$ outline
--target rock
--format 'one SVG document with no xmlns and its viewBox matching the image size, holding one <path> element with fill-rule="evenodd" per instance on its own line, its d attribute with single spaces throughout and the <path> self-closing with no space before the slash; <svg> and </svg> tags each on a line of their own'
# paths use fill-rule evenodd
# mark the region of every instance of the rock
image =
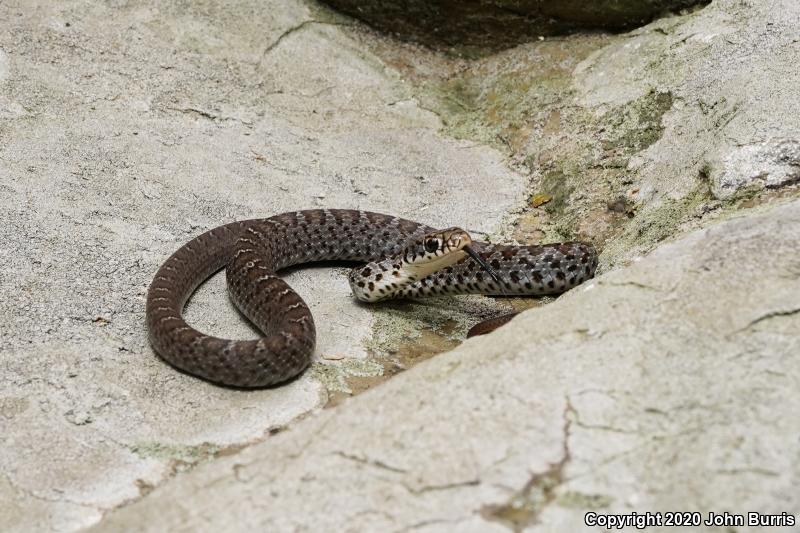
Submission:
<svg viewBox="0 0 800 533">
<path fill-rule="evenodd" d="M 736 147 L 727 152 L 718 163 L 711 165 L 710 176 L 713 194 L 718 198 L 724 200 L 730 198 L 743 189 L 748 189 L 752 192 L 767 188 L 778 188 L 800 181 L 800 138 L 796 139 L 774 139 Z"/>
<path fill-rule="evenodd" d="M 606 236 L 604 263 L 621 264 L 648 250 L 658 242 L 693 224 L 692 218 L 711 202 L 720 201 L 718 213 L 738 210 L 738 201 L 747 191 L 790 195 L 798 174 L 796 144 L 800 139 L 800 116 L 794 111 L 800 72 L 792 66 L 799 60 L 795 29 L 800 22 L 800 4 L 789 0 L 776 0 L 743 4 L 734 0 L 720 0 L 691 15 L 658 20 L 593 53 L 576 69 L 574 87 L 583 116 L 600 117 L 601 137 L 608 139 L 609 149 L 590 144 L 601 157 L 582 156 L 579 163 L 587 170 L 569 184 L 581 191 L 603 190 L 609 180 L 619 193 L 633 185 L 637 193 L 629 195 L 635 215 L 621 232 Z M 620 159 L 600 176 L 590 171 L 593 165 L 603 165 L 612 155 Z M 593 122 L 569 126 L 576 131 L 592 131 Z M 580 133 L 574 145 L 592 143 L 590 136 Z M 577 166 L 574 155 L 562 166 Z M 580 213 L 573 201 L 571 209 Z"/>
<path fill-rule="evenodd" d="M 0 445 L 0 529 L 72 531 L 92 525 L 171 524 L 241 513 L 220 530 L 270 522 L 280 531 L 316 515 L 315 528 L 351 520 L 359 530 L 416 526 L 447 530 L 503 531 L 536 522 L 558 531 L 576 530 L 582 511 L 677 509 L 795 511 L 797 408 L 797 200 L 793 174 L 800 121 L 797 106 L 800 6 L 795 0 L 716 0 L 701 10 L 663 18 L 625 34 L 584 33 L 529 43 L 472 61 L 397 42 L 318 5 L 270 0 L 149 6 L 123 2 L 43 3 L 35 10 L 0 2 L 0 219 Z M 409 371 L 349 402 L 342 399 L 432 354 L 423 347 L 456 345 L 473 319 L 495 317 L 505 305 L 479 296 L 371 307 L 352 305 L 344 268 L 305 269 L 287 276 L 312 307 L 319 331 L 317 356 L 339 354 L 283 387 L 247 392 L 216 387 L 175 371 L 153 355 L 143 325 L 144 294 L 156 268 L 182 242 L 219 223 L 314 205 L 388 211 L 440 226 L 458 224 L 491 240 L 589 238 L 602 249 L 603 278 L 453 352 Z M 257 335 L 228 304 L 222 275 L 201 287 L 186 309 L 189 321 L 207 332 L 239 338 Z M 528 203 L 534 192 L 551 199 L 535 208 Z"/>
<path fill-rule="evenodd" d="M 800 433 L 800 358 L 800 200 L 767 211 L 724 222 L 665 245 L 632 266 L 601 276 L 545 307 L 526 312 L 489 336 L 473 339 L 336 408 L 324 412 L 234 456 L 222 458 L 175 479 L 142 500 L 105 517 L 92 531 L 199 529 L 220 531 L 271 530 L 390 530 L 422 524 L 430 531 L 580 531 L 586 512 L 615 513 L 674 510 L 798 513 L 800 494 L 793 488 L 800 473 L 796 436 Z M 717 531 L 712 527 L 695 527 L 692 531 Z"/>
<path fill-rule="evenodd" d="M 95 523 L 110 509 L 136 499 L 182 470 L 256 441 L 326 402 L 329 394 L 313 371 L 282 388 L 245 392 L 217 387 L 180 373 L 159 360 L 148 345 L 143 319 L 145 292 L 156 269 L 178 246 L 205 230 L 225 222 L 315 206 L 363 208 L 403 215 L 444 227 L 460 223 L 484 232 L 496 231 L 509 209 L 525 200 L 525 179 L 504 164 L 504 156 L 495 149 L 439 135 L 440 119 L 410 98 L 408 87 L 378 59 L 358 47 L 342 26 L 313 17 L 302 2 L 245 1 L 232 7 L 222 3 L 175 7 L 144 7 L 123 2 L 49 5 L 29 10 L 0 2 L 0 248 L 0 473 L 0 531 L 73 530 Z M 320 353 L 344 353 L 354 361 L 383 370 L 380 364 L 365 360 L 374 318 L 371 308 L 353 305 L 344 270 L 318 267 L 291 273 L 289 282 L 306 298 L 316 318 Z M 256 335 L 229 304 L 222 274 L 202 287 L 187 308 L 189 321 L 205 331 L 240 339 Z M 478 196 L 471 192 L 490 179 L 496 186 Z M 342 365 L 327 365 L 328 370 L 342 374 Z"/>
<path fill-rule="evenodd" d="M 376 46 L 385 62 L 401 69 L 403 76 L 423 87 L 416 95 L 423 107 L 438 111 L 447 134 L 489 142 L 511 153 L 511 159 L 531 174 L 531 193 L 549 196 L 550 202 L 522 212 L 514 237 L 523 240 L 587 239 L 602 246 L 601 270 L 623 265 L 675 234 L 739 210 L 740 202 L 798 194 L 791 149 L 781 157 L 770 146 L 788 148 L 800 138 L 800 114 L 795 112 L 800 76 L 796 29 L 800 23 L 800 3 L 790 0 L 751 2 L 719 0 L 688 14 L 661 18 L 625 34 L 582 34 L 530 43 L 474 60 L 449 60 L 416 47 L 391 47 L 381 40 Z"/>
<path fill-rule="evenodd" d="M 468 46 L 483 50 L 497 50 L 545 36 L 559 35 L 583 29 L 603 29 L 617 31 L 641 25 L 667 12 L 709 3 L 705 0 L 599 0 L 588 2 L 581 0 L 438 0 L 370 1 L 348 0 L 325 0 L 328 4 L 383 31 L 434 46 Z"/>
</svg>

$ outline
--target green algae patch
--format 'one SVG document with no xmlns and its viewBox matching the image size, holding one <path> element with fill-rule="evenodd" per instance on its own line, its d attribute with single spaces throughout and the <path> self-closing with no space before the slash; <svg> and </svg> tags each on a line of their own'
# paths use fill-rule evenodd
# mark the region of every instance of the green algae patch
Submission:
<svg viewBox="0 0 800 533">
<path fill-rule="evenodd" d="M 476 140 L 493 146 L 504 151 L 518 151 L 525 148 L 533 131 L 530 123 L 571 93 L 572 71 L 579 62 L 609 41 L 607 36 L 597 34 L 531 43 L 517 50 L 521 58 L 510 57 L 500 54 L 468 63 L 469 68 L 461 68 L 461 63 L 454 64 L 452 74 L 425 78 L 416 88 L 417 96 L 426 106 L 438 113 L 443 123 L 443 133 L 454 138 Z"/>
<path fill-rule="evenodd" d="M 151 459 L 166 460 L 172 462 L 176 470 L 184 470 L 210 460 L 221 454 L 227 448 L 209 443 L 205 443 L 195 446 L 168 444 L 156 442 L 141 442 L 130 446 L 130 451 L 144 459 Z"/>
<path fill-rule="evenodd" d="M 663 92 L 651 91 L 650 93 L 624 106 L 615 109 L 606 115 L 609 117 L 603 128 L 609 133 L 604 136 L 601 142 L 604 150 L 618 150 L 625 155 L 631 155 L 647 148 L 660 139 L 664 130 L 662 123 L 662 116 L 673 107 L 673 98 L 670 92 Z"/>
<path fill-rule="evenodd" d="M 428 340 L 430 355 L 448 350 L 465 338 L 467 332 L 473 324 L 490 317 L 509 312 L 508 304 L 499 299 L 473 295 L 469 296 L 440 297 L 409 301 L 388 302 L 375 311 L 372 338 L 364 344 L 372 358 L 402 364 L 408 361 L 408 350 L 414 343 Z M 425 354 L 411 349 L 415 354 L 415 359 L 424 358 Z"/>
<path fill-rule="evenodd" d="M 590 494 L 574 491 L 567 491 L 557 497 L 556 502 L 560 506 L 574 509 L 597 510 L 607 508 L 612 504 L 613 499 L 607 495 L 597 494 Z"/>
<path fill-rule="evenodd" d="M 650 209 L 639 223 L 631 227 L 628 233 L 637 244 L 649 247 L 675 234 L 679 226 L 685 219 L 688 214 L 695 210 L 698 206 L 713 198 L 705 185 L 701 183 L 695 189 L 679 199 L 667 199 L 662 204 Z"/>
<path fill-rule="evenodd" d="M 540 190 L 551 198 L 550 202 L 544 204 L 544 209 L 552 215 L 558 215 L 563 214 L 568 203 L 569 198 L 575 190 L 575 186 L 574 181 L 570 179 L 570 176 L 561 170 L 554 170 L 546 173 L 541 181 Z"/>
<path fill-rule="evenodd" d="M 349 358 L 339 362 L 330 364 L 316 363 L 312 364 L 311 373 L 316 380 L 320 381 L 329 393 L 341 393 L 349 395 L 354 392 L 349 380 L 356 377 L 361 378 L 378 378 L 384 376 L 384 366 L 377 361 Z"/>
<path fill-rule="evenodd" d="M 311 368 L 312 375 L 324 385 L 328 393 L 327 407 L 338 405 L 343 399 L 362 392 L 419 363 L 436 355 L 450 350 L 459 345 L 472 325 L 487 318 L 508 313 L 510 308 L 506 300 L 477 296 L 460 296 L 433 298 L 415 301 L 386 302 L 376 305 L 374 313 L 373 335 L 364 343 L 369 355 L 369 359 L 349 359 L 328 363 L 314 363 Z"/>
<path fill-rule="evenodd" d="M 663 116 L 672 109 L 674 98 L 670 92 L 654 90 L 624 105 L 601 111 L 582 107 L 574 103 L 573 72 L 578 63 L 613 40 L 609 35 L 579 35 L 558 40 L 533 43 L 509 52 L 476 61 L 464 62 L 449 75 L 430 75 L 418 81 L 415 90 L 420 101 L 440 117 L 445 135 L 486 143 L 510 155 L 509 164 L 530 176 L 529 202 L 517 213 L 523 221 L 535 220 L 538 226 L 518 233 L 531 235 L 538 232 L 542 241 L 579 239 L 602 243 L 614 239 L 629 226 L 638 224 L 643 219 L 635 217 L 640 208 L 627 196 L 636 180 L 635 172 L 628 169 L 630 159 L 660 140 L 664 132 Z M 525 217 L 526 211 L 541 210 L 546 217 Z M 538 194 L 551 199 L 536 206 L 532 200 Z M 623 204 L 627 207 L 623 211 L 613 207 Z"/>
<path fill-rule="evenodd" d="M 703 181 L 699 181 L 694 189 L 679 199 L 666 199 L 657 204 L 651 204 L 641 210 L 641 214 L 637 215 L 634 222 L 628 226 L 607 246 L 602 255 L 604 260 L 604 270 L 614 265 L 621 256 L 627 251 L 633 249 L 649 250 L 661 241 L 678 234 L 681 226 L 689 220 L 692 214 L 697 213 L 699 209 L 713 199 L 707 183 Z"/>
</svg>

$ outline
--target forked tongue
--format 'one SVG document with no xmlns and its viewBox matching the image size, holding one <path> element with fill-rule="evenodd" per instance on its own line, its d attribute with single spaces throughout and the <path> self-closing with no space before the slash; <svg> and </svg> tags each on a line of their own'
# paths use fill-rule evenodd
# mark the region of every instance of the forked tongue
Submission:
<svg viewBox="0 0 800 533">
<path fill-rule="evenodd" d="M 463 251 L 467 253 L 498 285 L 502 295 L 507 296 L 505 289 L 499 275 L 471 246 L 464 246 Z"/>
</svg>

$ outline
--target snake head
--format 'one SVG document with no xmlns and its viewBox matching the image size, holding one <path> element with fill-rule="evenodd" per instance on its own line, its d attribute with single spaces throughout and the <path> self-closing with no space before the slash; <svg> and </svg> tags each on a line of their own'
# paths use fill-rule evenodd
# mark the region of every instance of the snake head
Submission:
<svg viewBox="0 0 800 533">
<path fill-rule="evenodd" d="M 428 233 L 408 246 L 403 253 L 404 259 L 408 264 L 422 264 L 431 261 L 446 260 L 448 265 L 462 258 L 463 254 L 453 256 L 449 254 L 456 254 L 472 244 L 471 236 L 463 229 L 456 227 Z"/>
<path fill-rule="evenodd" d="M 405 261 L 415 272 L 417 279 L 424 277 L 453 264 L 459 261 L 468 255 L 502 287 L 502 283 L 499 276 L 479 254 L 472 247 L 473 240 L 467 231 L 457 227 L 453 227 L 427 234 L 406 249 L 403 255 Z"/>
<path fill-rule="evenodd" d="M 410 242 L 396 255 L 377 262 L 369 263 L 362 268 L 354 269 L 349 276 L 350 285 L 354 295 L 360 301 L 373 302 L 395 297 L 405 288 L 422 279 L 454 264 L 469 256 L 473 259 L 491 276 L 500 284 L 499 277 L 483 259 L 471 246 L 473 242 L 468 232 L 457 227 L 431 232 Z"/>
</svg>

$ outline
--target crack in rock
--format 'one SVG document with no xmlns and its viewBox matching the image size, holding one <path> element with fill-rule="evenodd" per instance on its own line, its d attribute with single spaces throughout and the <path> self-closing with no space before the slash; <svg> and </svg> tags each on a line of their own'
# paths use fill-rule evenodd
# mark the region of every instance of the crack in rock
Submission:
<svg viewBox="0 0 800 533">
<path fill-rule="evenodd" d="M 800 313 L 800 308 L 794 308 L 796 309 L 780 310 L 768 312 L 761 316 L 751 321 L 744 326 L 727 335 L 728 338 L 748 330 L 757 324 L 770 319 L 778 317 L 786 317 L 795 315 Z"/>
<path fill-rule="evenodd" d="M 314 24 L 351 27 L 355 25 L 353 24 L 332 22 L 309 19 L 289 28 L 280 34 L 273 42 L 266 46 L 260 57 L 259 63 L 286 38 L 292 34 L 303 29 L 307 26 Z"/>
<path fill-rule="evenodd" d="M 37 500 L 48 503 L 64 503 L 69 504 L 99 512 L 103 512 L 103 508 L 93 504 L 77 501 L 66 497 L 62 495 L 58 496 L 45 496 L 36 491 L 23 486 L 14 480 L 10 474 L 2 473 L 3 477 L 7 480 L 9 486 L 20 493 Z M 61 493 L 62 491 L 58 489 L 52 489 L 53 491 Z"/>
<path fill-rule="evenodd" d="M 361 464 L 381 469 L 394 473 L 407 473 L 408 470 L 392 466 L 382 461 L 374 459 L 371 459 L 339 451 L 335 451 L 334 454 L 348 460 Z"/>
<path fill-rule="evenodd" d="M 415 495 L 421 495 L 429 492 L 450 490 L 452 489 L 476 486 L 480 484 L 480 480 L 476 478 L 477 479 L 471 479 L 464 481 L 447 483 L 436 485 L 427 485 L 417 488 L 413 488 L 404 483 L 401 483 L 404 488 L 409 492 Z"/>
<path fill-rule="evenodd" d="M 409 531 L 412 531 L 433 526 L 441 525 L 446 526 L 446 530 L 453 531 L 456 525 L 466 521 L 466 519 L 457 519 L 453 520 L 439 519 L 427 519 L 396 530 L 392 533 L 401 533 Z"/>
<path fill-rule="evenodd" d="M 193 106 L 179 107 L 171 106 L 166 109 L 180 112 L 186 114 L 195 114 L 199 116 L 215 122 L 231 120 L 236 121 L 246 126 L 252 126 L 253 122 L 249 120 L 236 117 L 219 114 L 197 107 Z"/>
<path fill-rule="evenodd" d="M 563 414 L 563 425 L 562 456 L 558 462 L 550 464 L 546 470 L 532 474 L 529 480 L 507 503 L 484 505 L 479 512 L 485 519 L 503 524 L 516 533 L 520 533 L 529 526 L 536 523 L 540 514 L 556 497 L 556 489 L 565 482 L 564 470 L 571 459 L 569 440 L 572 421 L 571 417 L 576 417 L 576 412 L 568 397 Z"/>
</svg>

